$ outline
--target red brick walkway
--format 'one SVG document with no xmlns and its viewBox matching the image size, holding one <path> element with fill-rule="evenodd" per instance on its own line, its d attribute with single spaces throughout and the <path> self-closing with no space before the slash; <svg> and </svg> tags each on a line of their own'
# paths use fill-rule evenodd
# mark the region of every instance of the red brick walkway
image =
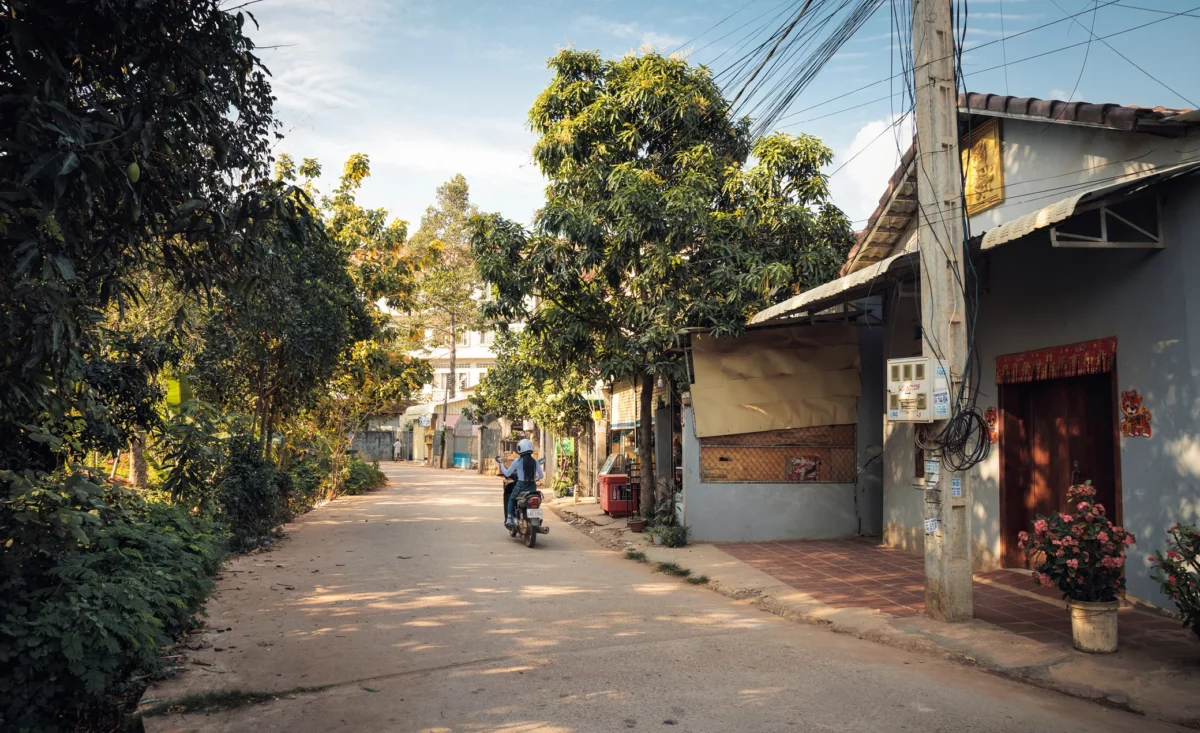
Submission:
<svg viewBox="0 0 1200 733">
<path fill-rule="evenodd" d="M 924 557 L 863 541 L 802 541 L 719 545 L 723 551 L 834 608 L 864 607 L 899 617 L 922 615 L 924 608 Z M 1001 570 L 975 575 L 974 606 L 976 618 L 1037 641 L 1054 644 L 1070 643 L 1070 622 L 1064 603 L 1056 591 L 1035 586 L 1027 573 Z M 1195 635 L 1182 629 L 1174 620 L 1127 608 L 1120 613 L 1120 636 L 1122 649 L 1165 647 L 1197 643 Z"/>
</svg>

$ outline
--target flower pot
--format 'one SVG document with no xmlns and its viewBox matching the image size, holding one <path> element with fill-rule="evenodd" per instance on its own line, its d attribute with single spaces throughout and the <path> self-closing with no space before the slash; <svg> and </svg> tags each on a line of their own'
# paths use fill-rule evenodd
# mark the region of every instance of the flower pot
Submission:
<svg viewBox="0 0 1200 733">
<path fill-rule="evenodd" d="M 662 536 L 658 534 L 653 534 L 653 544 L 661 546 L 665 543 Z"/>
<path fill-rule="evenodd" d="M 1074 646 L 1081 651 L 1092 653 L 1112 653 L 1118 650 L 1118 614 L 1119 602 L 1087 602 L 1070 600 L 1069 607 L 1072 624 L 1072 633 Z"/>
<path fill-rule="evenodd" d="M 642 533 L 646 526 L 647 520 L 643 518 L 635 518 L 629 520 L 627 525 L 630 530 L 635 533 Z"/>
</svg>

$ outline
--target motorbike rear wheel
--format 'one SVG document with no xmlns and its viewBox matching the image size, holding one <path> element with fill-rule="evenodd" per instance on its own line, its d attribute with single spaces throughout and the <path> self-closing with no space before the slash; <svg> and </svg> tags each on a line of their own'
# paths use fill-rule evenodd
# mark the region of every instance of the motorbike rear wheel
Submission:
<svg viewBox="0 0 1200 733">
<path fill-rule="evenodd" d="M 530 548 L 535 548 L 537 537 L 539 533 L 537 527 L 535 527 L 531 524 L 527 524 L 527 528 L 526 532 L 525 541 L 526 546 Z"/>
</svg>

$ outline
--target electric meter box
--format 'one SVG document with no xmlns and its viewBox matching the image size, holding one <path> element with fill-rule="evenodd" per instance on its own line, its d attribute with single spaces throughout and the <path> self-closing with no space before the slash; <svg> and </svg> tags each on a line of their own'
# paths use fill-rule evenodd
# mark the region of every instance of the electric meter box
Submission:
<svg viewBox="0 0 1200 733">
<path fill-rule="evenodd" d="M 950 385 L 947 372 L 940 362 L 924 357 L 901 359 L 889 359 L 887 363 L 887 419 L 893 422 L 930 423 L 936 420 L 949 419 Z"/>
</svg>

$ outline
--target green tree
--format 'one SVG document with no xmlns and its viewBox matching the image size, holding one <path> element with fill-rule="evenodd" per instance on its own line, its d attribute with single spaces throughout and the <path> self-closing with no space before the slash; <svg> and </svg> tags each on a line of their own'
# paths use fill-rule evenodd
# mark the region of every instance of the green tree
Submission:
<svg viewBox="0 0 1200 733">
<path fill-rule="evenodd" d="M 365 208 L 358 203 L 357 194 L 370 175 L 369 156 L 357 152 L 347 159 L 338 186 L 330 196 L 320 196 L 320 210 L 326 229 L 348 258 L 348 273 L 352 277 L 360 301 L 368 307 L 369 328 L 357 334 L 356 339 L 341 355 L 304 420 L 325 437 L 332 461 L 333 492 L 337 492 L 345 457 L 354 431 L 361 429 L 368 416 L 383 409 L 400 409 L 430 377 L 429 364 L 408 354 L 416 345 L 414 330 L 396 322 L 389 313 L 399 309 L 411 310 L 415 305 L 417 278 L 425 262 L 407 245 L 407 222 L 391 217 L 385 208 Z M 284 180 L 295 180 L 297 173 L 308 196 L 315 200 L 319 195 L 313 182 L 322 172 L 318 160 L 306 158 L 297 170 L 290 156 L 282 155 L 276 165 L 277 175 Z"/>
<path fill-rule="evenodd" d="M 477 219 L 473 246 L 480 273 L 492 288 L 487 314 L 502 320 L 527 320 L 530 335 L 544 346 L 544 358 L 564 368 L 573 364 L 604 378 L 641 380 L 641 424 L 649 426 L 654 382 L 657 376 L 678 379 L 682 370 L 672 351 L 682 328 L 703 326 L 722 336 L 741 333 L 747 316 L 763 305 L 834 277 L 853 237 L 847 219 L 830 201 L 822 169 L 833 153 L 812 136 L 778 134 L 754 141 L 748 119 L 734 119 L 708 69 L 652 52 L 606 61 L 598 53 L 567 49 L 549 60 L 556 75 L 532 107 L 529 124 L 538 137 L 532 156 L 550 182 L 532 233 L 495 215 Z M 656 487 L 650 462 L 652 431 L 643 430 L 639 448 L 644 483 Z M 654 513 L 656 502 L 646 501 L 644 511 Z"/>
<path fill-rule="evenodd" d="M 221 11 L 216 0 L 187 3 L 75 3 L 68 0 L 15 0 L 7 4 L 1 42 L 6 62 L 0 66 L 0 134 L 6 151 L 0 163 L 0 296 L 3 300 L 0 333 L 5 353 L 0 393 L 0 468 L 53 468 L 72 441 L 63 442 L 65 425 L 76 414 L 105 411 L 101 398 L 81 378 L 89 363 L 105 358 L 98 327 L 108 305 L 137 299 L 135 275 L 151 267 L 189 292 L 219 287 L 234 264 L 254 255 L 259 242 L 254 225 L 289 213 L 283 203 L 252 185 L 264 174 L 272 128 L 270 87 L 243 29 L 245 16 Z M 129 435 L 110 425 L 106 442 L 127 443 Z"/>
<path fill-rule="evenodd" d="M 320 235 L 311 217 L 286 187 L 267 184 L 274 121 L 270 86 L 243 28 L 246 15 L 221 10 L 219 0 L 181 2 L 9 0 L 0 32 L 0 302 L 0 556 L 0 728 L 6 730 L 109 729 L 115 724 L 89 717 L 158 669 L 159 645 L 186 628 L 211 585 L 207 577 L 220 566 L 221 533 L 207 521 L 113 484 L 76 463 L 89 453 L 114 452 L 156 421 L 163 394 L 156 375 L 182 357 L 169 327 L 133 328 L 112 315 L 140 303 L 146 282 L 160 281 L 191 302 L 236 288 L 242 269 L 276 246 Z"/>
<path fill-rule="evenodd" d="M 587 371 L 571 365 L 563 368 L 542 358 L 543 353 L 537 341 L 524 331 L 505 330 L 498 334 L 496 342 L 496 364 L 483 378 L 469 400 L 474 412 L 483 422 L 503 417 L 515 420 L 527 418 L 556 433 L 574 435 L 590 423 L 590 410 L 585 397 L 594 382 Z"/>
<path fill-rule="evenodd" d="M 410 241 L 414 255 L 421 258 L 427 265 L 420 275 L 412 312 L 414 325 L 431 333 L 431 345 L 447 347 L 449 357 L 449 368 L 442 419 L 444 425 L 448 410 L 448 402 L 456 394 L 457 340 L 465 331 L 478 330 L 482 324 L 478 301 L 482 287 L 471 250 L 470 221 L 479 211 L 469 200 L 469 188 L 465 178 L 459 174 L 437 188 L 437 203 L 427 208 L 419 228 Z"/>
</svg>

